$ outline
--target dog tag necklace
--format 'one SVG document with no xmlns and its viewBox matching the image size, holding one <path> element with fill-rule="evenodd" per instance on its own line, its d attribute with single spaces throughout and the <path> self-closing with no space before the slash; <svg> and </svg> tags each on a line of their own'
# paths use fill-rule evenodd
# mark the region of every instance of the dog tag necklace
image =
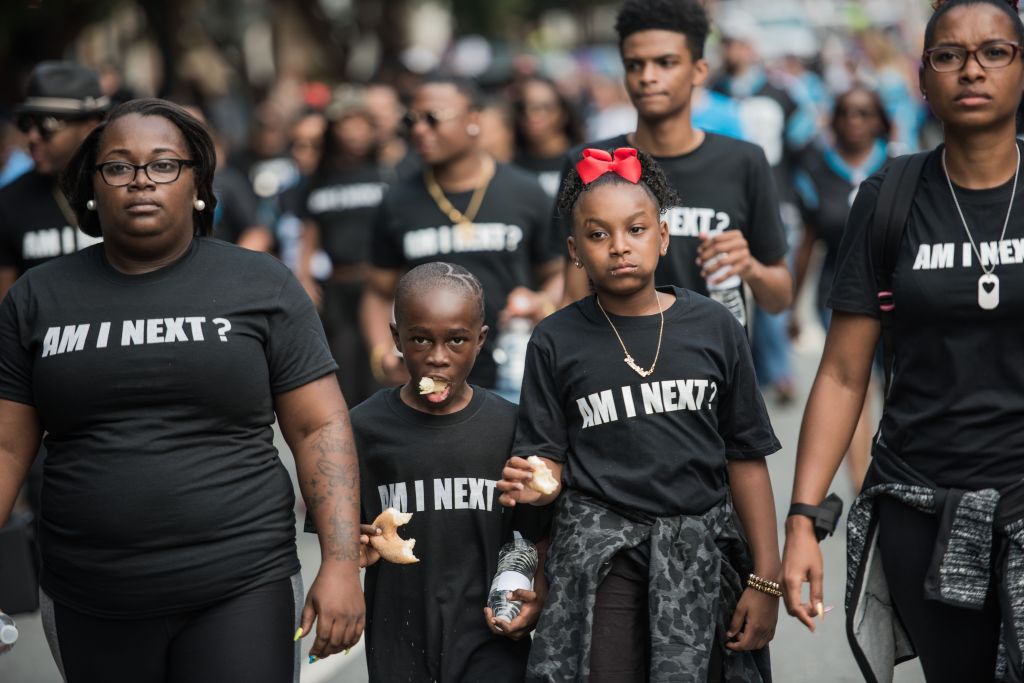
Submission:
<svg viewBox="0 0 1024 683">
<path fill-rule="evenodd" d="M 1000 298 L 1000 284 L 999 279 L 994 273 L 997 260 L 993 256 L 993 262 L 986 266 L 970 231 L 963 213 L 957 199 L 946 165 L 946 151 L 943 147 L 941 160 L 944 173 L 957 211 L 974 252 L 983 271 L 978 281 L 977 295 L 979 307 L 985 310 L 993 310 L 998 307 Z M 1017 154 L 1017 163 L 1014 174 L 1010 200 L 999 241 L 1004 239 L 1015 199 L 1017 183 L 1021 161 L 1020 150 L 1015 141 L 1015 147 Z"/>
</svg>

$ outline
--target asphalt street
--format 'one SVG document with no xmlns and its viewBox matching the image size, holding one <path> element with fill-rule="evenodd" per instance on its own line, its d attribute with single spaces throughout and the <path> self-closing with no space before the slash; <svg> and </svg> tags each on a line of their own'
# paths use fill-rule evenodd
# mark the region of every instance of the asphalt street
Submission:
<svg viewBox="0 0 1024 683">
<path fill-rule="evenodd" d="M 810 633 L 799 623 L 782 612 L 776 637 L 771 646 L 774 676 L 777 683 L 855 683 L 862 680 L 846 642 L 842 594 L 845 580 L 845 528 L 822 544 L 826 565 L 826 605 L 835 606 L 814 633 Z M 793 354 L 799 391 L 796 402 L 783 406 L 768 401 L 774 427 L 784 448 L 769 459 L 777 510 L 781 513 L 787 508 L 792 483 L 796 444 L 803 405 L 816 368 L 821 346 L 821 332 L 811 329 L 803 338 Z M 0 658 L 0 683 L 59 683 L 60 678 L 44 639 L 38 614 L 16 616 L 21 635 L 15 649 Z M 363 683 L 367 676 L 361 643 L 346 656 L 337 655 L 309 666 L 305 652 L 313 638 L 306 638 L 304 649 L 302 679 L 304 683 Z M 320 559 L 316 537 L 299 530 L 298 544 L 305 585 L 310 586 Z M 924 680 L 916 660 L 897 666 L 896 683 L 916 683 Z M 832 488 L 849 504 L 852 498 L 852 489 L 843 469 Z M 279 442 L 283 460 L 291 470 L 291 458 L 284 443 Z M 782 520 L 780 516 L 779 533 L 782 538 Z M 303 517 L 299 509 L 299 525 Z"/>
</svg>

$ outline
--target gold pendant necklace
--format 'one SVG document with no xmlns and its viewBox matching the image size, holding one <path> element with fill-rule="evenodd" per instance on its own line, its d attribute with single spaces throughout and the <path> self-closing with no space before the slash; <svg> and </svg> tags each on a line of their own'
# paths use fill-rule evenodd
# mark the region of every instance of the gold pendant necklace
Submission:
<svg viewBox="0 0 1024 683">
<path fill-rule="evenodd" d="M 494 161 L 490 157 L 486 157 L 486 165 L 485 176 L 481 184 L 474 189 L 465 213 L 461 212 L 455 208 L 445 195 L 443 190 L 429 167 L 424 172 L 424 179 L 427 190 L 439 209 L 447 215 L 453 226 L 459 233 L 459 237 L 468 241 L 473 237 L 475 230 L 473 222 L 480 208 L 489 185 L 495 174 L 496 168 Z"/>
<path fill-rule="evenodd" d="M 662 342 L 664 326 L 664 317 L 663 310 L 656 290 L 655 295 L 660 317 L 660 326 L 658 339 L 655 356 L 649 369 L 645 370 L 637 364 L 629 352 L 622 338 L 606 312 L 600 302 L 599 297 L 595 294 L 595 300 L 599 308 L 611 327 L 621 346 L 625 354 L 624 363 L 642 377 L 646 377 L 651 376 L 654 372 L 659 355 Z"/>
</svg>

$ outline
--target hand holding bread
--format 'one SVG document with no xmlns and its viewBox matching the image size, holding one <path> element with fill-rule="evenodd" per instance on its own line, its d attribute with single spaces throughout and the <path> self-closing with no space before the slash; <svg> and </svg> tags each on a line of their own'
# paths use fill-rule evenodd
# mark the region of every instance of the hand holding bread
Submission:
<svg viewBox="0 0 1024 683">
<path fill-rule="evenodd" d="M 523 457 L 515 456 L 508 460 L 502 473 L 502 478 L 495 487 L 503 493 L 498 499 L 502 505 L 511 506 L 522 504 L 547 505 L 555 499 L 560 491 L 561 464 L 538 456 Z"/>
</svg>

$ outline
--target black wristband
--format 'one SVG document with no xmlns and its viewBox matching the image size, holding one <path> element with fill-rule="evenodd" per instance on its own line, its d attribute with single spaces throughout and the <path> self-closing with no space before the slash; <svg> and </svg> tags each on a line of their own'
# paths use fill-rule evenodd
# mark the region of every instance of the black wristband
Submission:
<svg viewBox="0 0 1024 683">
<path fill-rule="evenodd" d="M 833 493 L 828 496 L 819 507 L 800 503 L 791 504 L 787 516 L 798 515 L 809 517 L 813 523 L 816 538 L 819 542 L 834 532 L 842 513 L 843 503 L 840 497 Z"/>
</svg>

